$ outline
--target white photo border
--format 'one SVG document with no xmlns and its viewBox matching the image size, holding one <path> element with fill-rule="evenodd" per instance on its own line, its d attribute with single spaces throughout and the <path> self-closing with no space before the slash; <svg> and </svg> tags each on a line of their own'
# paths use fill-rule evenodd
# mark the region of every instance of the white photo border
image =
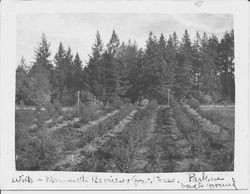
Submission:
<svg viewBox="0 0 250 194">
<path fill-rule="evenodd" d="M 1 7 L 1 64 L 0 69 L 1 109 L 0 113 L 1 145 L 1 189 L 6 190 L 178 190 L 182 190 L 179 183 L 173 184 L 163 184 L 158 181 L 153 184 L 146 180 L 154 180 L 158 176 L 162 179 L 173 178 L 184 183 L 188 182 L 188 173 L 163 173 L 137 174 L 107 173 L 68 172 L 50 171 L 16 171 L 15 166 L 15 80 L 16 56 L 16 17 L 20 14 L 49 13 L 88 13 L 92 12 L 103 13 L 164 13 L 168 14 L 175 13 L 214 13 L 233 14 L 234 22 L 235 52 L 235 74 L 236 92 L 235 115 L 235 166 L 233 172 L 205 172 L 209 176 L 223 177 L 229 180 L 233 178 L 236 181 L 237 189 L 248 189 L 249 153 L 249 136 L 248 132 L 249 126 L 248 120 L 249 116 L 248 107 L 249 88 L 248 47 L 248 10 L 248 2 L 236 0 L 228 1 L 202 1 L 201 6 L 197 6 L 196 1 L 139 1 L 102 1 L 72 1 L 71 3 L 64 1 L 41 2 L 31 1 L 3 1 Z M 111 183 L 115 177 L 122 179 L 132 179 L 134 182 L 136 178 L 145 180 L 144 184 L 129 184 Z M 23 175 L 32 177 L 34 183 L 13 183 L 13 179 Z M 90 181 L 87 183 L 69 183 L 68 179 L 76 179 L 83 176 Z M 53 183 L 44 181 L 49 177 L 53 177 L 65 181 Z M 98 177 L 100 180 L 109 179 L 108 183 L 97 183 L 93 182 L 93 177 Z M 201 173 L 196 174 L 201 175 Z"/>
</svg>

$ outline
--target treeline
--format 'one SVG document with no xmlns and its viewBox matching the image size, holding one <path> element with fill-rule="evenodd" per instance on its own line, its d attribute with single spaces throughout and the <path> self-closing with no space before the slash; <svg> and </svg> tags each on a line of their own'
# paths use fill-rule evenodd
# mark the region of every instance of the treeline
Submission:
<svg viewBox="0 0 250 194">
<path fill-rule="evenodd" d="M 77 52 L 74 56 L 69 46 L 66 50 L 61 42 L 52 61 L 51 59 L 50 44 L 43 34 L 41 42 L 35 52 L 35 60 L 32 64 L 32 66 L 28 66 L 23 58 L 16 71 L 16 104 L 24 103 L 26 105 L 43 105 L 48 102 L 54 103 L 56 102 L 66 106 L 74 105 L 76 102 L 77 91 L 87 91 L 104 103 L 111 102 L 118 98 L 127 99 L 131 100 L 132 102 L 144 97 L 151 99 L 156 99 L 161 102 L 166 102 L 168 92 L 173 95 L 179 100 L 192 96 L 202 102 L 219 102 L 223 101 L 228 102 L 234 102 L 235 98 L 234 67 L 234 34 L 233 30 L 225 33 L 221 41 L 214 35 L 208 37 L 206 33 L 201 35 L 197 31 L 193 42 L 187 30 L 185 30 L 184 35 L 179 39 L 174 31 L 167 39 L 162 33 L 158 39 L 151 31 L 149 34 L 145 48 L 139 48 L 136 43 L 130 41 L 121 43 L 115 31 L 113 31 L 111 38 L 105 47 L 98 30 L 88 61 L 85 67 Z"/>
</svg>

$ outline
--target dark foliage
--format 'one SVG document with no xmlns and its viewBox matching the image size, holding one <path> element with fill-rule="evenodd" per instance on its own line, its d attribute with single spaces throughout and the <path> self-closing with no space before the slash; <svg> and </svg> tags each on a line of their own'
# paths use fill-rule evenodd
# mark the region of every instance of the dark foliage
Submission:
<svg viewBox="0 0 250 194">
<path fill-rule="evenodd" d="M 16 71 L 16 103 L 23 103 L 26 105 L 32 105 L 43 106 L 45 102 L 52 101 L 50 102 L 58 101 L 65 106 L 73 106 L 77 101 L 77 92 L 83 90 L 88 91 L 105 103 L 112 103 L 113 99 L 118 97 L 130 99 L 133 102 L 143 97 L 151 99 L 156 99 L 160 102 L 167 102 L 167 95 L 169 91 L 178 100 L 184 99 L 191 94 L 197 99 L 203 103 L 223 101 L 230 102 L 234 102 L 235 89 L 234 78 L 234 32 L 232 31 L 225 33 L 223 38 L 219 41 L 215 35 L 208 37 L 205 32 L 201 37 L 198 31 L 196 37 L 192 43 L 187 29 L 179 42 L 175 32 L 166 39 L 162 33 L 159 39 L 150 31 L 145 49 L 139 49 L 135 42 L 121 43 L 115 31 L 114 30 L 111 37 L 105 49 L 100 35 L 97 31 L 96 39 L 94 44 L 86 66 L 82 62 L 78 53 L 73 58 L 70 47 L 66 50 L 61 42 L 56 53 L 53 62 L 49 58 L 51 54 L 49 48 L 50 46 L 44 34 L 38 48 L 35 52 L 35 60 L 29 68 L 23 58 Z"/>
</svg>

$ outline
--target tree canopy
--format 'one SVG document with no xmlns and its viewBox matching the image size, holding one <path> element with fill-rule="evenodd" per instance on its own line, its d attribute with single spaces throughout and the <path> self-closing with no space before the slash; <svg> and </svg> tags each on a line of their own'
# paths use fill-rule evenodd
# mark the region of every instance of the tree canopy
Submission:
<svg viewBox="0 0 250 194">
<path fill-rule="evenodd" d="M 83 60 L 87 63 L 82 63 L 82 60 L 78 53 L 72 53 L 70 46 L 66 50 L 62 42 L 59 43 L 58 50 L 51 60 L 50 44 L 43 33 L 41 41 L 34 53 L 34 61 L 29 67 L 23 57 L 16 71 L 16 103 L 23 103 L 27 105 L 37 105 L 42 106 L 46 101 L 53 102 L 57 101 L 66 106 L 74 105 L 76 102 L 76 92 L 84 90 L 89 92 L 97 98 L 105 103 L 111 103 L 116 97 L 130 99 L 132 102 L 144 97 L 151 99 L 155 98 L 162 102 L 166 102 L 166 97 L 168 90 L 180 100 L 191 95 L 201 101 L 206 94 L 211 97 L 214 102 L 225 101 L 230 102 L 234 102 L 235 98 L 234 67 L 234 34 L 233 30 L 225 33 L 220 41 L 213 33 L 210 37 L 205 33 L 201 34 L 197 31 L 192 42 L 188 31 L 186 29 L 180 40 L 175 32 L 167 36 L 162 33 L 158 38 L 153 32 L 149 32 L 145 48 L 139 48 L 136 42 L 121 42 L 114 29 L 110 38 L 105 47 L 98 30 L 88 59 Z"/>
</svg>

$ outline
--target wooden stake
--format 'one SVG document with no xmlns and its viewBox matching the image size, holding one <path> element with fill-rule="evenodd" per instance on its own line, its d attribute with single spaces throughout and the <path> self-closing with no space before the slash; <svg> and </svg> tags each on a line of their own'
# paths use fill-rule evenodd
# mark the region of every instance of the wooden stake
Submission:
<svg viewBox="0 0 250 194">
<path fill-rule="evenodd" d="M 170 89 L 169 88 L 167 89 L 168 93 L 168 107 L 169 105 L 169 98 L 170 100 L 169 94 L 170 92 L 169 91 Z"/>
<path fill-rule="evenodd" d="M 78 91 L 77 100 L 77 104 L 79 110 L 80 107 L 80 91 Z"/>
</svg>

